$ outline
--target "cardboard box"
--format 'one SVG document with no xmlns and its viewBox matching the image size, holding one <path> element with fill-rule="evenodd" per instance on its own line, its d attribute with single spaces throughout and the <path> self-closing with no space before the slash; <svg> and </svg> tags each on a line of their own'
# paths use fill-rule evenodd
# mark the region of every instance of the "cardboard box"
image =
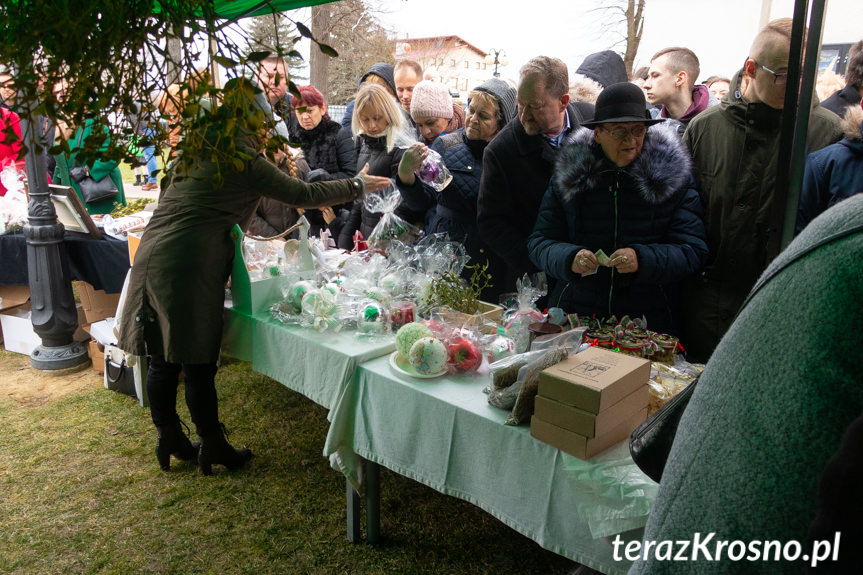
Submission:
<svg viewBox="0 0 863 575">
<path fill-rule="evenodd" d="M 97 290 L 92 285 L 87 282 L 81 281 L 74 281 L 85 315 L 87 324 L 91 324 L 115 316 L 117 308 L 119 302 L 120 294 L 108 294 L 103 290 Z"/>
<path fill-rule="evenodd" d="M 0 286 L 0 313 L 13 309 L 27 302 L 30 294 L 28 286 Z M 0 327 L 0 344 L 3 344 L 3 334 L 2 327 Z"/>
<path fill-rule="evenodd" d="M 3 311 L 0 315 L 0 323 L 4 338 L 3 344 L 6 350 L 26 355 L 30 355 L 35 348 L 42 344 L 41 337 L 37 335 L 33 328 L 31 316 L 31 305 L 29 301 L 26 303 Z M 80 304 L 76 306 L 78 326 L 73 335 L 73 340 L 80 342 L 89 340 L 90 336 L 82 328 L 84 321 L 84 313 Z"/>
<path fill-rule="evenodd" d="M 141 238 L 144 232 L 128 232 L 127 237 L 129 254 L 130 266 L 134 265 L 134 260 L 135 254 L 140 244 Z"/>
<path fill-rule="evenodd" d="M 7 351 L 26 355 L 30 355 L 34 349 L 42 343 L 41 339 L 32 328 L 30 307 L 28 303 L 3 311 L 0 315 L 0 324 L 3 334 L 3 345 Z"/>
<path fill-rule="evenodd" d="M 104 346 L 95 340 L 91 339 L 89 343 L 89 354 L 91 359 L 93 370 L 99 373 L 103 373 L 105 364 L 104 353 Z"/>
<path fill-rule="evenodd" d="M 30 293 L 28 286 L 0 286 L 0 312 L 4 311 L 4 310 L 16 307 L 24 303 L 29 299 Z"/>
<path fill-rule="evenodd" d="M 597 414 L 538 395 L 536 397 L 534 415 L 549 423 L 590 438 L 597 437 L 607 434 L 624 420 L 647 407 L 649 403 L 649 387 L 645 385 L 638 388 L 622 400 Z"/>
<path fill-rule="evenodd" d="M 589 459 L 620 442 L 628 439 L 637 426 L 647 418 L 647 407 L 630 416 L 609 432 L 594 438 L 589 438 L 549 423 L 534 415 L 531 420 L 531 435 L 536 438 L 580 459 Z"/>
<path fill-rule="evenodd" d="M 596 414 L 617 403 L 641 386 L 646 385 L 650 374 L 650 361 L 621 353 L 591 347 L 541 372 L 539 377 L 538 394 L 581 409 Z"/>
</svg>

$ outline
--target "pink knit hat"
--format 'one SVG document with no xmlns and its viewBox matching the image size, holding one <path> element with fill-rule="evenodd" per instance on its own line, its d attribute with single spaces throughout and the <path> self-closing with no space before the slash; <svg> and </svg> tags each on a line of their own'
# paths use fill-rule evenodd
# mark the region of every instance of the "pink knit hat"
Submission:
<svg viewBox="0 0 863 575">
<path fill-rule="evenodd" d="M 413 119 L 430 117 L 433 118 L 443 118 L 448 120 L 453 117 L 453 104 L 452 99 L 446 86 L 440 83 L 424 80 L 415 85 L 412 95 L 411 102 L 410 112 Z"/>
</svg>

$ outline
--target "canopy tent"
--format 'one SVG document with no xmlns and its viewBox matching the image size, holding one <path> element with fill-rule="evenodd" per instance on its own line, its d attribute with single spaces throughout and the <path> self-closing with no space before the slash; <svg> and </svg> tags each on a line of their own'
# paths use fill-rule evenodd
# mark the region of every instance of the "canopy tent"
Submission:
<svg viewBox="0 0 863 575">
<path fill-rule="evenodd" d="M 214 0 L 215 13 L 220 17 L 232 20 L 246 17 L 257 16 L 307 7 L 328 3 L 334 0 Z"/>
</svg>

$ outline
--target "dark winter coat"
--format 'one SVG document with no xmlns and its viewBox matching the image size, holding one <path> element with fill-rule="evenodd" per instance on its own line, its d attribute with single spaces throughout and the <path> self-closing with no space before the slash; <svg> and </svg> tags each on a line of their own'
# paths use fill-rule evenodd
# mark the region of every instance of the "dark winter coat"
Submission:
<svg viewBox="0 0 863 575">
<path fill-rule="evenodd" d="M 841 141 L 808 155 L 805 167 L 796 227 L 798 233 L 815 217 L 833 205 L 853 195 L 863 192 L 863 111 L 859 107 L 847 110 L 844 122 L 846 137 Z"/>
<path fill-rule="evenodd" d="M 290 204 L 268 197 L 262 197 L 259 202 L 254 215 L 246 230 L 251 235 L 265 238 L 279 235 L 290 227 L 297 223 L 299 216 L 298 210 Z M 295 157 L 296 169 L 297 167 L 296 177 L 305 181 L 309 171 L 309 167 L 301 153 Z M 283 237 L 287 239 L 295 239 L 299 237 L 299 229 Z M 285 163 L 278 167 L 282 172 L 289 176 L 290 172 Z M 307 213 L 314 210 L 306 210 Z"/>
<path fill-rule="evenodd" d="M 411 186 L 404 184 L 398 177 L 398 167 L 405 150 L 396 146 L 390 151 L 386 151 L 386 140 L 384 136 L 374 137 L 361 133 L 356 139 L 357 159 L 357 165 L 361 167 L 368 163 L 370 167 L 368 174 L 392 178 L 403 195 L 414 195 L 421 193 L 422 185 L 418 177 Z M 369 212 L 362 201 L 355 202 L 343 226 L 338 241 L 338 247 L 344 249 L 353 249 L 353 234 L 359 230 L 364 239 L 368 238 L 381 218 L 382 214 Z M 409 223 L 415 224 L 424 222 L 425 211 L 415 212 L 402 202 L 395 210 L 395 214 Z"/>
<path fill-rule="evenodd" d="M 308 182 L 329 181 L 353 177 L 358 173 L 356 150 L 350 129 L 343 128 L 339 123 L 329 120 L 322 120 L 313 130 L 304 130 L 294 116 L 289 125 L 290 142 L 300 145 L 310 170 L 304 180 Z M 310 235 L 315 236 L 328 227 L 320 210 L 306 210 L 305 215 L 310 224 Z M 337 215 L 342 210 L 350 210 L 351 204 L 332 206 Z M 331 230 L 337 236 L 339 231 Z"/>
<path fill-rule="evenodd" d="M 542 135 L 531 136 L 526 133 L 519 119 L 515 118 L 503 128 L 487 146 L 483 156 L 483 170 L 478 199 L 478 226 L 482 239 L 500 261 L 503 273 L 493 280 L 498 293 L 515 291 L 516 280 L 526 273 L 533 273 L 538 270 L 528 257 L 527 240 L 533 230 L 542 199 L 548 186 L 559 150 L 552 147 Z M 570 103 L 567 109 L 572 130 L 577 129 L 583 121 L 590 121 L 593 116 L 593 104 Z"/>
<path fill-rule="evenodd" d="M 849 85 L 833 94 L 821 103 L 821 107 L 831 111 L 843 118 L 847 109 L 853 107 L 860 107 L 861 99 L 861 95 L 859 89 Z"/>
<path fill-rule="evenodd" d="M 782 113 L 762 103 L 749 103 L 740 94 L 741 80 L 739 71 L 732 81 L 731 88 L 718 106 L 709 107 L 690 122 L 683 139 L 692 156 L 697 187 L 704 207 L 710 254 L 707 266 L 699 275 L 687 281 L 684 339 L 693 360 L 705 361 L 729 326 L 745 297 L 766 266 L 768 240 L 777 241 L 778 230 L 768 230 L 775 188 Z M 816 105 L 811 110 L 807 144 L 810 153 L 839 140 L 842 132 L 836 115 Z"/>
<path fill-rule="evenodd" d="M 583 127 L 562 151 L 548 192 L 544 197 L 535 229 L 528 242 L 530 257 L 539 268 L 559 280 L 548 301 L 549 305 L 582 315 L 646 317 L 648 328 L 662 332 L 677 334 L 677 307 L 681 280 L 699 270 L 707 258 L 706 234 L 702 218 L 702 207 L 690 172 L 691 161 L 671 126 L 657 125 L 648 129 L 641 154 L 628 166 L 621 168 L 609 161 L 594 138 L 594 132 Z M 638 272 L 623 275 L 610 268 L 600 266 L 596 274 L 582 277 L 571 270 L 576 253 L 584 248 L 595 253 L 600 249 L 609 257 L 615 250 L 627 247 L 636 251 Z"/>
<path fill-rule="evenodd" d="M 237 148 L 252 158 L 244 161 L 240 172 L 221 169 L 225 183 L 215 189 L 211 182 L 218 166 L 205 159 L 184 178 L 173 177 L 161 197 L 157 208 L 143 235 L 132 270 L 119 330 L 119 346 L 134 355 L 162 354 L 169 363 L 213 364 L 218 360 L 222 329 L 225 285 L 232 268 L 234 245 L 230 234 L 234 225 L 245 223 L 263 194 L 298 207 L 314 207 L 353 200 L 362 195 L 363 185 L 359 178 L 310 184 L 286 175 L 255 151 L 254 140 L 238 137 Z"/>
<path fill-rule="evenodd" d="M 470 140 L 466 137 L 464 128 L 455 132 L 438 137 L 430 147 L 438 153 L 452 176 L 451 182 L 440 193 L 427 186 L 423 186 L 422 192 L 414 195 L 404 195 L 406 205 L 416 211 L 431 209 L 432 211 L 427 233 L 447 233 L 450 239 L 463 244 L 473 264 L 477 263 L 484 264 L 488 257 L 487 248 L 480 238 L 477 223 L 477 200 L 482 173 L 482 162 L 483 152 L 489 143 L 484 140 Z"/>
</svg>

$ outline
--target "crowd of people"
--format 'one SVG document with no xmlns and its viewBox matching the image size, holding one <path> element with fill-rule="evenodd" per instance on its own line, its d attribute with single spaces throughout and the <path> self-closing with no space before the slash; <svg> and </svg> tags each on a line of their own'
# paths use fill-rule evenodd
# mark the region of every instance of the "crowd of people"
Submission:
<svg viewBox="0 0 863 575">
<path fill-rule="evenodd" d="M 425 79 L 417 61 L 377 62 L 358 79 L 358 89 L 340 125 L 329 117 L 327 97 L 314 86 L 301 86 L 298 95 L 288 94 L 285 61 L 272 57 L 260 63 L 257 81 L 261 93 L 251 104 L 243 100 L 242 80 L 232 102 L 262 107 L 291 145 L 271 157 L 260 154 L 262 137 L 238 122 L 234 135 L 248 159 L 218 187 L 205 177 L 217 169 L 212 160 L 188 164 L 201 178 L 163 178 L 159 205 L 137 254 L 121 329 L 122 348 L 150 358 L 148 385 L 152 416 L 158 431 L 157 459 L 166 470 L 172 454 L 183 459 L 198 457 L 205 472 L 215 463 L 238 468 L 252 455 L 227 444 L 218 417 L 214 383 L 220 340 L 223 290 L 233 252 L 228 233 L 234 223 L 261 237 L 282 234 L 305 214 L 315 235 L 327 233 L 334 246 L 348 250 L 372 233 L 382 214 L 369 212 L 361 195 L 395 186 L 402 198 L 395 214 L 415 226 L 463 243 L 473 263 L 488 266 L 493 285 L 482 295 L 489 300 L 514 290 L 519 277 L 543 271 L 550 280 L 546 306 L 589 317 L 645 317 L 648 328 L 679 335 L 690 361 L 710 362 L 680 432 L 687 436 L 676 445 L 645 537 L 682 536 L 704 524 L 739 536 L 738 523 L 718 501 L 698 499 L 705 491 L 735 502 L 735 514 L 748 505 L 762 513 L 752 524 L 777 525 L 775 536 L 802 540 L 819 503 L 815 495 L 819 477 L 863 404 L 845 385 L 820 391 L 822 412 L 841 397 L 842 409 L 818 437 L 824 452 L 795 467 L 795 485 L 782 493 L 798 497 L 793 516 L 809 518 L 790 529 L 794 517 L 771 511 L 790 501 L 770 499 L 772 475 L 758 476 L 745 492 L 734 489 L 741 475 L 704 472 L 695 483 L 684 481 L 695 459 L 706 471 L 733 461 L 757 468 L 766 456 L 763 443 L 743 440 L 746 430 L 768 428 L 787 413 L 775 408 L 737 418 L 716 416 L 719 411 L 747 411 L 743 385 L 768 378 L 753 353 L 775 353 L 780 343 L 753 335 L 751 326 L 735 320 L 757 280 L 771 264 L 768 246 L 778 241 L 774 202 L 779 144 L 791 46 L 791 19 L 778 19 L 759 31 L 733 77 L 712 76 L 701 84 L 698 56 L 686 47 L 665 47 L 629 79 L 620 56 L 608 50 L 588 56 L 571 78 L 566 62 L 538 55 L 521 68 L 517 83 L 491 78 L 471 90 L 464 104 L 454 101 L 446 85 Z M 816 97 L 808 121 L 807 158 L 796 226 L 803 245 L 851 218 L 833 215 L 834 225 L 817 224 L 821 213 L 840 203 L 856 214 L 861 204 L 848 199 L 863 190 L 863 40 L 851 47 L 844 87 L 820 103 Z M 793 308 L 770 288 L 764 292 L 776 308 L 765 317 L 761 307 L 746 307 L 766 333 L 794 318 Z M 439 192 L 415 176 L 431 149 L 438 153 L 454 178 Z M 186 371 L 186 399 L 203 445 L 192 444 L 182 431 L 175 408 L 179 370 Z M 0 75 L 3 128 L 15 124 L 13 79 Z M 55 181 L 79 189 L 69 174 L 75 156 L 56 156 Z M 116 163 L 101 162 L 89 168 L 93 178 L 111 177 L 123 189 Z M 70 143 L 88 138 L 90 126 L 56 126 Z M 156 187 L 152 149 L 144 149 L 146 188 Z M 178 98 L 163 98 L 156 104 L 164 115 L 179 118 Z M 659 573 L 666 565 L 638 561 L 633 572 Z M 1 145 L 4 163 L 17 152 L 15 146 Z M 822 290 L 831 289 L 824 272 L 815 272 Z M 735 366 L 743 365 L 752 378 L 734 377 Z M 732 449 L 721 446 L 728 434 L 738 438 Z M 109 210 L 107 203 L 86 206 L 93 213 Z M 735 407 L 727 410 L 716 402 L 727 396 Z M 782 405 L 793 413 L 801 408 L 786 398 Z M 787 377 L 808 377 L 795 367 Z M 716 444 L 714 453 L 703 449 L 708 440 Z M 182 134 L 172 133 L 173 148 Z"/>
</svg>

